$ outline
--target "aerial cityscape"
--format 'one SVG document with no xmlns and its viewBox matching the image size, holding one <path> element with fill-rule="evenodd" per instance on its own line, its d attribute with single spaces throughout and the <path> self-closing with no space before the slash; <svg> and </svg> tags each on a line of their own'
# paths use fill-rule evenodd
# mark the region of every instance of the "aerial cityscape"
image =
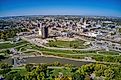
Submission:
<svg viewBox="0 0 121 80">
<path fill-rule="evenodd" d="M 0 3 L 0 80 L 121 80 L 121 0 L 99 0 L 101 1 L 93 0 L 52 0 L 54 1 L 46 0 L 19 0 L 21 1 L 13 0 L 2 0 Z"/>
</svg>

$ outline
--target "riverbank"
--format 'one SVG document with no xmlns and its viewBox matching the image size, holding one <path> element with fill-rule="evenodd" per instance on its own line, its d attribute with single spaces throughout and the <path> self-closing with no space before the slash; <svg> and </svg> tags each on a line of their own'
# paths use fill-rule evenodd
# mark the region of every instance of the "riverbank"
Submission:
<svg viewBox="0 0 121 80">
<path fill-rule="evenodd" d="M 57 56 L 51 55 L 38 55 L 34 56 L 36 55 L 32 55 L 28 57 L 45 57 L 52 58 L 65 59 L 75 61 L 85 62 L 96 63 L 109 64 L 119 64 L 120 66 L 120 63 L 107 62 L 103 62 L 94 60 L 90 60 L 80 59 L 69 58 Z"/>
</svg>

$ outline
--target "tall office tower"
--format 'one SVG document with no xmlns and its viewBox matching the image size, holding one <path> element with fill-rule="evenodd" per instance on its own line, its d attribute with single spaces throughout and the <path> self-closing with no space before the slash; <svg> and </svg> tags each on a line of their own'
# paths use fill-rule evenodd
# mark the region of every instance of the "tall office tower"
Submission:
<svg viewBox="0 0 121 80">
<path fill-rule="evenodd" d="M 84 18 L 84 23 L 82 24 L 86 25 L 88 23 L 88 19 L 86 18 Z"/>
<path fill-rule="evenodd" d="M 84 23 L 84 18 L 81 18 L 80 21 L 82 23 Z"/>
<path fill-rule="evenodd" d="M 42 35 L 41 29 L 42 25 L 41 23 L 38 23 L 38 32 L 39 36 L 43 36 Z"/>
<path fill-rule="evenodd" d="M 44 26 L 42 28 L 41 26 L 42 38 L 44 39 L 48 37 L 48 27 Z"/>
<path fill-rule="evenodd" d="M 41 35 L 42 37 L 42 33 L 40 27 L 38 31 L 40 37 Z"/>
<path fill-rule="evenodd" d="M 37 27 L 38 26 L 40 29 L 42 27 L 42 23 L 38 23 Z"/>
</svg>

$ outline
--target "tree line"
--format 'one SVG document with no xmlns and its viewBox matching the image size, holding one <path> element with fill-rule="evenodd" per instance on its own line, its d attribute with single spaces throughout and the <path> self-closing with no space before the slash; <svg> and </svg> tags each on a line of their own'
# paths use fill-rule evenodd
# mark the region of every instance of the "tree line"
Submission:
<svg viewBox="0 0 121 80">
<path fill-rule="evenodd" d="M 10 38 L 14 38 L 12 37 L 16 36 L 16 34 L 20 32 L 24 32 L 28 30 L 27 29 L 17 28 L 12 28 L 14 29 L 3 30 L 5 31 L 0 31 L 0 39 L 8 40 L 6 39 Z"/>
<path fill-rule="evenodd" d="M 94 63 L 96 64 L 89 64 L 83 65 L 79 67 L 77 67 L 67 64 L 63 64 L 56 62 L 57 63 L 49 64 L 27 64 L 25 67 L 26 73 L 25 75 L 21 75 L 24 73 L 20 73 L 16 71 L 12 71 L 12 70 L 10 65 L 1 63 L 0 68 L 0 74 L 4 76 L 2 77 L 6 79 L 4 80 L 121 80 L 121 65 L 109 65 Z M 64 66 L 64 68 L 60 69 L 49 69 L 48 66 Z"/>
</svg>

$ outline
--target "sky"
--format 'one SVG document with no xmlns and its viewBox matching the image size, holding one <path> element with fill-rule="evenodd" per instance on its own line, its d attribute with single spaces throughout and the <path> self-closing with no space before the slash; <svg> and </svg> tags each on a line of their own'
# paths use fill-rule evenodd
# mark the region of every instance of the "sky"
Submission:
<svg viewBox="0 0 121 80">
<path fill-rule="evenodd" d="M 114 16 L 121 17 L 121 0 L 0 0 L 0 16 L 14 16 L 31 15 L 89 15 L 106 16 Z"/>
</svg>

